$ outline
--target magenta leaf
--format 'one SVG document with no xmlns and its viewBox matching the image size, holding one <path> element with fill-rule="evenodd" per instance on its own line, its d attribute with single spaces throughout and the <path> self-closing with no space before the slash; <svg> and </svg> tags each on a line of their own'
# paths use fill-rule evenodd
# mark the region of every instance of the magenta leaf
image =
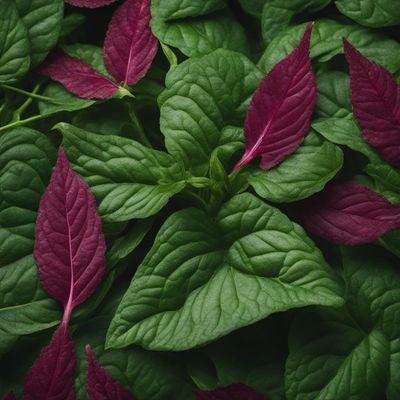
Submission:
<svg viewBox="0 0 400 400">
<path fill-rule="evenodd" d="M 76 363 L 76 356 L 74 344 L 67 330 L 66 326 L 61 325 L 55 332 L 49 345 L 43 349 L 39 356 L 25 378 L 23 400 L 75 400 L 74 379 L 74 375 Z"/>
<path fill-rule="evenodd" d="M 91 8 L 95 8 L 104 6 L 112 3 L 116 1 L 117 0 L 66 0 L 66 3 L 79 7 Z"/>
<path fill-rule="evenodd" d="M 344 183 L 329 183 L 323 191 L 300 203 L 300 219 L 303 225 L 308 231 L 329 241 L 337 244 L 350 245 L 367 243 L 373 241 L 386 232 L 400 226 L 400 207 L 393 204 L 377 193 L 362 185 L 355 182 L 348 182 Z"/>
<path fill-rule="evenodd" d="M 316 99 L 316 85 L 311 66 L 309 53 L 312 24 L 309 24 L 298 46 L 284 59 L 274 66 L 262 81 L 255 93 L 248 109 L 244 129 L 246 141 L 246 151 L 233 170 L 249 163 L 253 158 L 262 156 L 260 167 L 264 169 L 270 169 L 296 150 L 304 138 L 310 127 L 310 120 Z"/>
<path fill-rule="evenodd" d="M 105 64 L 109 72 L 113 75 L 117 82 L 123 82 L 129 85 L 132 85 L 139 81 L 147 72 L 157 51 L 158 44 L 157 40 L 153 35 L 150 29 L 150 0 L 126 0 L 117 10 L 114 14 L 109 25 L 104 45 L 104 58 Z"/>
<path fill-rule="evenodd" d="M 0 400 L 16 400 L 16 398 L 14 394 L 15 393 L 9 393 L 5 395 L 0 398 Z"/>
<path fill-rule="evenodd" d="M 207 390 L 205 391 L 197 389 L 195 393 L 196 395 L 196 400 L 268 400 L 267 397 L 257 392 L 253 389 L 243 384 L 233 384 L 226 387 L 212 390 Z"/>
<path fill-rule="evenodd" d="M 395 166 L 400 168 L 400 88 L 397 84 L 395 79 L 388 70 L 365 57 L 346 40 L 344 38 L 344 45 L 345 55 L 350 67 L 350 76 L 351 96 L 353 111 L 356 118 L 362 129 L 362 133 L 365 141 L 374 146 L 384 159 Z"/>
<path fill-rule="evenodd" d="M 49 184 L 41 200 L 36 225 L 36 236 L 34 252 L 42 285 L 51 296 L 63 303 L 64 307 L 64 315 L 63 324 L 67 325 L 73 308 L 87 299 L 100 281 L 105 271 L 105 245 L 100 218 L 97 212 L 95 200 L 88 186 L 72 169 L 61 146 L 58 155 L 58 159 Z"/>
<path fill-rule="evenodd" d="M 87 63 L 77 58 L 72 57 L 57 49 L 53 51 L 37 71 L 41 75 L 49 76 L 52 79 L 61 83 L 72 93 L 82 98 L 96 99 L 103 99 L 110 98 L 113 94 L 119 90 L 119 86 L 114 82 L 97 72 Z"/>
<path fill-rule="evenodd" d="M 86 354 L 88 362 L 87 373 L 87 391 L 89 400 L 135 400 L 135 397 L 120 385 L 116 380 L 109 376 L 105 369 L 99 364 L 91 350 L 89 344 L 86 347 Z"/>
</svg>

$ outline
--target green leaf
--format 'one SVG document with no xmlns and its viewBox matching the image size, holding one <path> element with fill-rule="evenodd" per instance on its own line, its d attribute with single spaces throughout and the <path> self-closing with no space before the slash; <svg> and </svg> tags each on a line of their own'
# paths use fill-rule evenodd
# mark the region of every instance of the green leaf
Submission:
<svg viewBox="0 0 400 400">
<path fill-rule="evenodd" d="M 368 164 L 365 169 L 368 175 L 373 178 L 376 186 L 376 190 L 393 203 L 400 204 L 400 171 L 393 167 L 388 164 L 381 162 L 383 163 Z"/>
<path fill-rule="evenodd" d="M 212 218 L 200 210 L 192 208 L 178 211 L 168 219 L 160 230 L 151 249 L 140 266 L 111 323 L 107 338 L 107 346 L 117 348 L 137 343 L 147 348 L 161 350 L 182 350 L 198 346 L 216 339 L 234 330 L 262 319 L 273 313 L 312 304 L 319 304 L 335 306 L 342 304 L 341 287 L 319 251 L 300 226 L 291 222 L 284 214 L 249 194 L 242 194 L 234 197 Z"/>
<path fill-rule="evenodd" d="M 228 125 L 241 125 L 246 112 L 247 105 L 262 76 L 253 63 L 240 54 L 220 49 L 199 59 L 190 59 L 172 69 L 168 74 L 166 80 L 166 90 L 160 95 L 159 99 L 161 118 L 160 122 L 161 130 L 165 136 L 166 147 L 170 153 L 183 161 L 185 168 L 195 175 L 201 175 L 207 172 L 212 151 L 221 144 L 222 129 Z"/>
<path fill-rule="evenodd" d="M 71 13 L 63 18 L 61 26 L 60 39 L 67 39 L 78 29 L 83 25 L 86 19 L 84 15 L 83 14 L 75 13 Z"/>
<path fill-rule="evenodd" d="M 1 189 L 0 206 L 0 343 L 6 337 L 24 335 L 45 329 L 58 323 L 60 315 L 59 309 L 55 301 L 49 299 L 40 287 L 35 264 L 32 256 L 34 241 L 34 226 L 40 198 L 46 187 L 55 161 L 55 149 L 47 137 L 39 132 L 25 128 L 19 128 L 5 132 L 0 138 L 0 185 Z"/>
<path fill-rule="evenodd" d="M 346 307 L 338 310 L 323 308 L 302 311 L 291 329 L 289 341 L 290 352 L 286 366 L 286 392 L 288 400 L 323 400 L 327 399 L 344 400 L 373 400 L 385 398 L 385 391 L 388 400 L 397 400 L 400 396 L 400 377 L 398 373 L 400 366 L 400 326 L 399 322 L 400 308 L 400 276 L 397 262 L 386 253 L 375 247 L 362 247 L 346 248 L 343 252 L 344 269 L 343 276 L 346 283 Z"/>
<path fill-rule="evenodd" d="M 400 43 L 391 39 L 384 35 L 367 29 L 355 24 L 345 24 L 331 20 L 318 20 L 314 25 L 311 41 L 310 53 L 312 58 L 320 62 L 324 62 L 328 61 L 338 54 L 343 54 L 342 38 L 344 37 L 364 55 L 374 61 L 386 67 L 390 72 L 394 72 L 400 69 Z M 291 27 L 274 38 L 269 44 L 259 62 L 259 67 L 263 70 L 267 72 L 279 61 L 288 55 L 295 47 L 298 43 L 307 24 L 302 24 Z"/>
<path fill-rule="evenodd" d="M 365 26 L 377 28 L 378 27 L 386 27 L 400 24 L 400 8 L 396 1 L 386 0 L 337 0 L 335 3 L 339 11 L 348 17 L 360 24 Z"/>
<path fill-rule="evenodd" d="M 264 5 L 265 4 L 267 0 L 239 0 L 239 2 L 243 9 L 250 14 L 255 16 L 257 17 L 261 17 Z"/>
<path fill-rule="evenodd" d="M 265 43 L 269 43 L 275 36 L 285 30 L 289 25 L 293 17 L 297 14 L 305 12 L 312 13 L 320 10 L 329 4 L 332 0 L 265 0 L 261 18 L 263 39 Z"/>
<path fill-rule="evenodd" d="M 189 19 L 182 19 L 166 21 L 158 16 L 153 7 L 151 25 L 152 30 L 155 36 L 162 42 L 166 44 L 177 48 L 184 54 L 189 57 L 198 57 L 210 53 L 215 50 L 221 48 L 237 51 L 246 54 L 248 51 L 248 43 L 242 26 L 236 21 L 231 13 L 227 10 Z"/>
<path fill-rule="evenodd" d="M 346 73 L 338 71 L 326 71 L 324 70 L 317 74 L 316 78 L 318 91 L 317 103 L 313 113 L 319 117 L 345 117 L 352 112 L 350 97 L 350 86 L 349 75 Z"/>
<path fill-rule="evenodd" d="M 269 170 L 265 171 L 257 167 L 252 168 L 247 178 L 249 183 L 260 196 L 274 202 L 291 202 L 300 200 L 306 198 L 323 189 L 326 183 L 333 178 L 343 165 L 343 154 L 340 148 L 329 142 L 323 139 L 315 132 L 311 132 L 306 138 L 301 146 L 290 156 L 277 166 Z"/>
<path fill-rule="evenodd" d="M 126 221 L 135 218 L 145 218 L 154 214 L 161 210 L 171 197 L 182 190 L 186 184 L 180 164 L 175 161 L 173 157 L 165 153 L 150 149 L 133 140 L 111 135 L 99 135 L 82 130 L 66 123 L 61 123 L 56 126 L 63 134 L 63 144 L 67 152 L 69 160 L 74 164 L 75 171 L 83 177 L 90 186 L 97 200 L 99 213 L 105 221 L 113 222 Z"/>
</svg>

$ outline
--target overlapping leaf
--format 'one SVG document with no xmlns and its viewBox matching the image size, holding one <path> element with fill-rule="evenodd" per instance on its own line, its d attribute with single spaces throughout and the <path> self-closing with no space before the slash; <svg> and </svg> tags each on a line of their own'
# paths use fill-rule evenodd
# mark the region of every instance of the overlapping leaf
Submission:
<svg viewBox="0 0 400 400">
<path fill-rule="evenodd" d="M 74 6 L 80 7 L 93 8 L 101 7 L 112 3 L 116 1 L 117 0 L 64 0 L 68 3 Z"/>
<path fill-rule="evenodd" d="M 245 385 L 241 384 L 233 384 L 227 387 L 210 390 L 196 390 L 196 400 L 239 400 L 243 399 L 250 400 L 269 400 L 265 396 L 257 392 L 253 389 Z"/>
</svg>

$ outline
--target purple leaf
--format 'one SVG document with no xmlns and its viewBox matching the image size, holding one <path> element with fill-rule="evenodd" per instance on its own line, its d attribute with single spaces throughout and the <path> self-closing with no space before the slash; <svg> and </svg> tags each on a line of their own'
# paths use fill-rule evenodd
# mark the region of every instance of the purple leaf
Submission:
<svg viewBox="0 0 400 400">
<path fill-rule="evenodd" d="M 10 392 L 12 393 L 5 394 L 7 395 L 2 396 L 0 400 L 16 400 L 16 398 L 14 394 L 15 393 Z"/>
<path fill-rule="evenodd" d="M 100 281 L 105 271 L 105 245 L 100 218 L 97 212 L 95 200 L 88 186 L 72 169 L 61 146 L 58 155 L 58 159 L 49 184 L 41 200 L 36 225 L 36 236 L 34 252 L 42 285 L 51 296 L 63 303 L 64 307 L 64 315 L 63 324 L 67 325 L 73 308 L 87 299 Z"/>
<path fill-rule="evenodd" d="M 149 27 L 150 17 L 150 0 L 126 0 L 114 14 L 109 25 L 104 45 L 104 58 L 107 69 L 113 75 L 117 82 L 123 82 L 129 85 L 132 85 L 139 81 L 147 72 L 157 51 L 158 44 L 157 40 L 153 35 Z"/>
<path fill-rule="evenodd" d="M 116 1 L 117 0 L 66 0 L 66 3 L 79 7 L 91 8 L 95 8 L 104 6 L 112 3 Z"/>
<path fill-rule="evenodd" d="M 329 183 L 323 191 L 300 203 L 300 219 L 304 227 L 312 233 L 336 244 L 351 245 L 367 243 L 373 241 L 389 230 L 400 226 L 400 207 L 393 204 L 377 193 L 362 185 L 355 182 L 348 182 L 344 183 Z"/>
<path fill-rule="evenodd" d="M 312 24 L 309 23 L 301 40 L 291 54 L 274 66 L 262 81 L 255 93 L 248 109 L 244 129 L 246 141 L 246 151 L 233 170 L 249 163 L 253 159 L 258 156 L 262 157 L 260 168 L 268 169 L 274 166 L 296 150 L 304 138 L 310 127 L 310 120 L 316 99 L 316 86 L 314 77 L 311 67 L 309 52 Z"/>
<path fill-rule="evenodd" d="M 350 67 L 350 75 L 351 97 L 354 114 L 362 129 L 362 133 L 365 141 L 374 146 L 384 159 L 395 166 L 400 168 L 400 88 L 397 84 L 395 78 L 382 66 L 371 61 L 365 57 L 346 40 L 344 38 L 344 45 L 345 55 Z"/>
<path fill-rule="evenodd" d="M 76 363 L 76 356 L 74 344 L 67 330 L 66 326 L 61 325 L 55 332 L 49 345 L 43 349 L 39 356 L 25 378 L 23 400 L 75 400 L 74 379 L 74 375 Z"/>
<path fill-rule="evenodd" d="M 267 397 L 257 392 L 253 389 L 243 384 L 233 384 L 223 388 L 216 389 L 204 391 L 197 389 L 195 393 L 196 395 L 196 400 L 268 400 Z"/>
<path fill-rule="evenodd" d="M 86 347 L 86 354 L 88 362 L 87 373 L 87 391 L 89 400 L 135 400 L 135 397 L 120 385 L 116 380 L 109 376 L 105 369 L 99 364 L 91 350 L 89 344 Z"/>
<path fill-rule="evenodd" d="M 96 99 L 103 99 L 110 98 L 113 94 L 119 90 L 119 86 L 108 78 L 98 73 L 87 63 L 79 59 L 70 56 L 57 49 L 52 52 L 36 72 L 42 75 L 48 76 L 52 79 L 61 83 L 72 93 L 82 98 Z"/>
</svg>

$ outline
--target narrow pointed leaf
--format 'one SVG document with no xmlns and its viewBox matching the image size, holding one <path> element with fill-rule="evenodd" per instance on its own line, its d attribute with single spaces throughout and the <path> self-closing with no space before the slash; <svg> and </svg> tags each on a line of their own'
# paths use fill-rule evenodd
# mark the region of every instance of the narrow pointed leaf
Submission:
<svg viewBox="0 0 400 400">
<path fill-rule="evenodd" d="M 97 212 L 95 200 L 87 185 L 72 169 L 62 148 L 60 147 L 57 163 L 49 185 L 41 201 L 36 226 L 36 237 L 34 254 L 38 265 L 41 282 L 43 286 L 51 296 L 62 302 L 65 308 L 64 321 L 67 321 L 73 308 L 84 301 L 92 293 L 104 274 L 105 267 L 104 260 L 105 244 L 101 226 L 101 221 Z"/>
<path fill-rule="evenodd" d="M 196 390 L 196 400 L 254 400 L 269 400 L 265 396 L 257 392 L 253 389 L 243 384 L 233 384 L 224 388 L 220 388 L 212 390 L 205 390 L 207 391 L 200 390 Z"/>
<path fill-rule="evenodd" d="M 320 193 L 301 203 L 300 212 L 300 218 L 303 225 L 310 232 L 334 243 L 346 245 L 353 245 L 371 242 L 389 230 L 400 226 L 400 207 L 393 204 L 377 193 L 362 185 L 355 182 L 347 182 L 345 183 L 331 183 Z"/>
<path fill-rule="evenodd" d="M 362 129 L 362 133 L 365 141 L 374 146 L 384 159 L 395 166 L 400 168 L 400 88 L 397 84 L 395 79 L 387 69 L 365 57 L 347 41 L 344 40 L 345 55 L 350 67 L 350 75 L 351 97 L 354 114 Z"/>
<path fill-rule="evenodd" d="M 132 85 L 139 81 L 147 72 L 157 51 L 158 44 L 157 40 L 153 35 L 150 29 L 150 0 L 126 0 L 123 4 L 114 14 L 109 25 L 108 30 L 104 44 L 104 58 L 107 69 L 114 77 L 117 81 Z"/>
<path fill-rule="evenodd" d="M 91 350 L 90 346 L 86 346 L 86 354 L 88 362 L 87 373 L 87 391 L 89 400 L 135 400 L 135 397 L 124 388 L 122 387 L 120 383 L 110 376 L 103 367 L 99 364 Z"/>
<path fill-rule="evenodd" d="M 74 344 L 65 326 L 61 325 L 55 333 L 49 345 L 43 349 L 33 366 L 29 371 L 25 379 L 23 400 L 75 400 L 74 381 L 74 375 L 76 363 L 76 357 Z"/>
<path fill-rule="evenodd" d="M 276 65 L 263 80 L 253 97 L 247 113 L 245 125 L 246 151 L 234 168 L 235 169 L 249 163 L 254 157 L 262 156 L 261 168 L 268 169 L 276 165 L 299 146 L 310 126 L 310 119 L 316 99 L 316 86 L 310 62 L 309 50 L 312 25 L 309 24 L 297 48 L 287 57 Z"/>
<path fill-rule="evenodd" d="M 15 393 L 9 393 L 7 394 L 2 397 L 1 396 L 1 400 L 16 400 L 16 398 L 14 394 Z"/>
<path fill-rule="evenodd" d="M 39 74 L 47 76 L 54 80 L 59 82 L 65 86 L 69 91 L 78 96 L 84 98 L 94 98 L 103 99 L 110 98 L 113 94 L 119 90 L 119 86 L 108 78 L 98 73 L 87 63 L 77 58 L 72 57 L 59 50 L 55 50 L 51 54 L 37 71 Z"/>
<path fill-rule="evenodd" d="M 66 3 L 78 7 L 92 8 L 96 8 L 104 6 L 112 3 L 116 1 L 117 0 L 66 0 Z"/>
</svg>

